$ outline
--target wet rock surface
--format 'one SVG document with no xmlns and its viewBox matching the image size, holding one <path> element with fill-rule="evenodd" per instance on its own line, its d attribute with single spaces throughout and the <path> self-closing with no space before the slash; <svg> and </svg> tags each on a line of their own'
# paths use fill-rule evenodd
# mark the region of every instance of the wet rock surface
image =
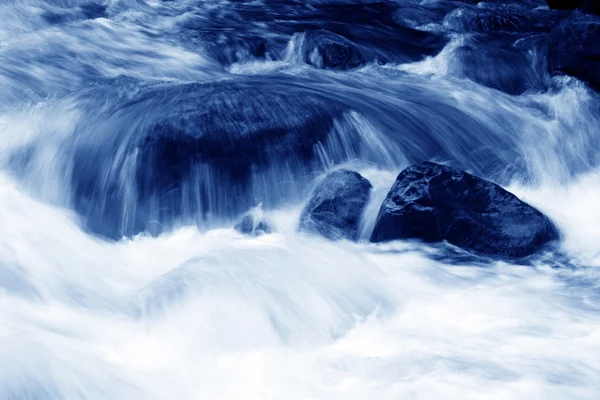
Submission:
<svg viewBox="0 0 600 400">
<path fill-rule="evenodd" d="M 299 230 L 318 234 L 329 239 L 342 239 L 357 240 L 361 218 L 370 195 L 371 187 L 369 181 L 356 172 L 347 170 L 340 170 L 329 173 L 315 189 L 310 200 L 302 212 L 300 219 Z"/>
<path fill-rule="evenodd" d="M 532 254 L 544 244 L 558 238 L 558 232 L 550 220 L 538 210 L 520 200 L 514 195 L 495 184 L 457 169 L 429 162 L 423 162 L 407 168 L 399 174 L 382 205 L 371 238 L 372 242 L 383 242 L 398 239 L 420 239 L 426 242 L 446 241 L 454 245 L 479 254 L 504 257 L 522 257 Z"/>
</svg>

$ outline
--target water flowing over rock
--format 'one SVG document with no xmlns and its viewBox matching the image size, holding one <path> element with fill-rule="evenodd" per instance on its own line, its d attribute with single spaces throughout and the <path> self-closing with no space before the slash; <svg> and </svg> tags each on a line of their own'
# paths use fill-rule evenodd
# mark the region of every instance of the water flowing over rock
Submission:
<svg viewBox="0 0 600 400">
<path fill-rule="evenodd" d="M 240 222 L 237 223 L 234 227 L 234 229 L 243 234 L 251 236 L 258 236 L 264 234 L 268 234 L 272 232 L 272 228 L 266 221 L 261 219 L 256 215 L 252 213 L 244 215 Z"/>
<path fill-rule="evenodd" d="M 514 3 L 493 5 L 487 7 L 472 7 L 460 8 L 449 14 L 446 18 L 445 22 L 448 27 L 459 32 L 472 32 L 494 34 L 500 32 L 505 32 L 522 35 L 529 33 L 543 33 L 550 32 L 560 21 L 568 16 L 570 12 L 560 11 L 552 11 L 541 9 L 530 10 Z"/>
<path fill-rule="evenodd" d="M 482 85 L 515 95 L 521 94 L 528 90 L 538 86 L 540 80 L 539 73 L 534 69 L 530 55 L 522 49 L 505 46 L 505 40 L 496 38 L 481 37 L 471 40 L 455 50 L 452 71 L 455 76 L 467 78 Z"/>
<path fill-rule="evenodd" d="M 86 224 L 90 231 L 109 238 L 118 238 L 146 231 L 157 234 L 179 222 L 203 221 L 235 218 L 261 200 L 268 205 L 271 199 L 285 198 L 286 194 L 272 191 L 281 174 L 308 169 L 316 156 L 314 146 L 326 141 L 334 119 L 341 111 L 337 105 L 300 87 L 289 85 L 282 86 L 227 82 L 205 85 L 185 85 L 151 91 L 123 106 L 116 112 L 117 130 L 113 133 L 115 142 L 99 148 L 82 146 L 76 149 L 74 170 L 72 179 L 75 190 L 75 207 L 86 219 Z M 259 180 L 254 181 L 254 174 L 264 172 Z M 300 178 L 291 185 L 303 183 Z"/>
<path fill-rule="evenodd" d="M 592 89 L 597 65 L 594 1 L 529 0 L 0 0 L 0 400 L 368 400 L 372 399 L 433 400 L 599 400 L 600 383 L 600 93 Z M 427 159 L 449 166 L 423 163 L 407 169 L 386 196 L 402 169 Z"/>
<path fill-rule="evenodd" d="M 280 60 L 286 57 L 286 46 L 297 35 L 306 34 L 307 50 L 321 54 L 313 54 L 313 61 L 300 49 L 300 58 L 304 61 L 328 69 L 350 69 L 369 61 L 392 62 L 405 62 L 419 60 L 438 53 L 448 41 L 444 34 L 416 29 L 410 22 L 404 23 L 402 18 L 394 18 L 400 5 L 387 1 L 365 2 L 344 2 L 336 3 L 324 2 L 296 3 L 292 6 L 284 2 L 267 2 L 262 3 L 246 2 L 234 2 L 226 9 L 208 10 L 209 15 L 191 15 L 181 23 L 186 46 L 195 47 L 220 63 L 225 65 L 259 59 Z"/>
<path fill-rule="evenodd" d="M 521 201 L 515 196 L 493 183 L 453 168 L 429 162 L 423 162 L 407 168 L 399 174 L 381 207 L 371 239 L 374 243 L 392 240 L 417 238 L 427 242 L 445 241 L 467 250 L 486 255 L 506 257 L 523 257 L 531 254 L 544 244 L 558 238 L 558 233 L 551 221 L 538 210 Z"/>
<path fill-rule="evenodd" d="M 341 239 L 358 240 L 360 222 L 372 187 L 369 181 L 356 172 L 347 170 L 338 170 L 328 174 L 316 188 L 313 193 L 310 200 L 302 212 L 300 219 L 299 230 L 316 233 L 330 239 Z"/>
<path fill-rule="evenodd" d="M 304 60 L 308 63 L 320 68 L 341 70 L 356 68 L 365 64 L 365 59 L 353 43 L 341 36 L 321 30 L 319 31 L 309 31 L 304 34 L 303 53 Z"/>
</svg>

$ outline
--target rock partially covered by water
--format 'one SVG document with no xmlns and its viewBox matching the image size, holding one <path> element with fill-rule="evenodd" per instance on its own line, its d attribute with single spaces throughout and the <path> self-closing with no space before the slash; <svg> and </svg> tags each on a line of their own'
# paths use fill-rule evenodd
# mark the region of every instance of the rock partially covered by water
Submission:
<svg viewBox="0 0 600 400">
<path fill-rule="evenodd" d="M 505 257 L 523 257 L 531 254 L 544 244 L 559 237 L 558 232 L 550 220 L 538 210 L 520 200 L 515 196 L 493 183 L 453 168 L 429 162 L 423 162 L 407 168 L 399 174 L 382 205 L 371 238 L 372 242 L 382 242 L 391 240 L 416 238 L 428 242 L 446 241 L 461 248 L 480 254 Z"/>
<path fill-rule="evenodd" d="M 301 214 L 299 227 L 301 231 L 317 233 L 329 239 L 341 239 L 358 240 L 359 226 L 363 212 L 368 201 L 372 186 L 369 181 L 356 172 L 347 170 L 338 170 L 328 174 L 325 178 L 317 187 L 313 193 L 311 198 Z"/>
<path fill-rule="evenodd" d="M 568 16 L 570 12 L 566 11 L 552 11 L 541 9 L 529 9 L 521 5 L 509 3 L 486 7 L 476 7 L 460 8 L 449 14 L 445 20 L 445 25 L 450 29 L 459 32 L 473 32 L 495 34 L 498 32 L 506 32 L 517 34 L 543 32 L 550 32 L 560 21 Z"/>
<path fill-rule="evenodd" d="M 304 61 L 319 68 L 341 70 L 351 69 L 359 67 L 365 64 L 365 60 L 361 53 L 353 43 L 342 36 L 323 30 L 309 31 L 304 34 L 303 53 Z"/>
<path fill-rule="evenodd" d="M 531 59 L 527 52 L 513 46 L 506 46 L 506 39 L 496 33 L 497 38 L 472 38 L 454 51 L 454 56 L 450 64 L 450 70 L 454 76 L 467 78 L 482 85 L 502 91 L 509 94 L 518 95 L 536 86 L 539 80 L 537 71 L 533 68 Z"/>
<path fill-rule="evenodd" d="M 117 239 L 143 232 L 158 234 L 176 225 L 195 224 L 207 226 L 230 220 L 240 215 L 258 202 L 263 202 L 268 207 L 296 198 L 308 182 L 307 173 L 321 164 L 315 149 L 327 141 L 336 117 L 342 113 L 340 105 L 299 85 L 276 79 L 247 79 L 240 83 L 232 80 L 205 84 L 176 85 L 150 90 L 114 111 L 108 119 L 92 126 L 98 133 L 88 135 L 89 143 L 82 139 L 75 151 L 72 179 L 74 208 L 86 219 L 86 227 L 92 232 L 105 237 Z M 101 147 L 94 141 L 95 135 L 104 135 Z M 285 180 L 282 176 L 295 178 Z"/>
<path fill-rule="evenodd" d="M 547 6 L 545 0 L 460 0 L 460 2 L 469 4 L 482 6 L 487 7 L 507 6 L 512 6 L 525 8 L 530 9 Z"/>
<path fill-rule="evenodd" d="M 577 12 L 555 28 L 547 39 L 548 65 L 551 74 L 566 74 L 587 82 L 596 89 L 600 89 L 600 17 L 583 14 Z"/>
<path fill-rule="evenodd" d="M 241 221 L 238 222 L 234 227 L 234 229 L 243 234 L 251 236 L 258 236 L 264 234 L 268 234 L 272 232 L 272 228 L 266 221 L 262 219 L 254 213 L 248 213 L 242 217 Z"/>
<path fill-rule="evenodd" d="M 242 35 L 234 31 L 210 31 L 210 32 L 198 35 L 202 40 L 205 53 L 223 65 L 228 65 L 239 62 L 245 62 L 264 59 L 269 52 L 269 43 L 266 39 L 254 34 L 248 33 Z"/>
</svg>

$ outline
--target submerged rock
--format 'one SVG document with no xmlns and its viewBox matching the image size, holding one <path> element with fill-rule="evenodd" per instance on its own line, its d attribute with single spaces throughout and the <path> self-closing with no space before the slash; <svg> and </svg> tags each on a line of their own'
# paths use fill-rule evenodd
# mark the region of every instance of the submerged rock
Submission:
<svg viewBox="0 0 600 400">
<path fill-rule="evenodd" d="M 214 32 L 212 31 L 201 36 L 204 50 L 209 56 L 224 65 L 229 65 L 234 63 L 265 59 L 272 45 L 267 39 L 251 33 L 242 35 L 234 31 Z"/>
<path fill-rule="evenodd" d="M 548 65 L 550 74 L 566 74 L 577 78 L 589 83 L 593 87 L 600 90 L 600 17 L 583 14 L 576 12 L 553 30 L 547 39 Z"/>
<path fill-rule="evenodd" d="M 234 229 L 243 234 L 251 236 L 256 236 L 264 234 L 268 234 L 272 232 L 271 226 L 265 221 L 253 213 L 247 213 L 234 227 Z"/>
<path fill-rule="evenodd" d="M 459 32 L 468 32 L 487 33 L 494 34 L 498 32 L 504 32 L 516 34 L 537 33 L 544 33 L 549 32 L 562 20 L 568 16 L 571 12 L 561 11 L 552 11 L 541 9 L 530 10 L 520 5 L 510 3 L 506 4 L 487 7 L 477 7 L 461 8 L 456 10 L 448 15 L 445 20 L 445 25 L 450 29 Z"/>
<path fill-rule="evenodd" d="M 90 143 L 82 141 L 75 150 L 72 179 L 75 210 L 85 218 L 86 226 L 91 232 L 110 238 L 135 235 L 140 232 L 160 233 L 178 224 L 199 224 L 204 226 L 235 218 L 259 202 L 268 206 L 297 197 L 304 185 L 308 184 L 307 173 L 320 162 L 314 150 L 317 144 L 326 142 L 336 116 L 341 114 L 340 106 L 301 86 L 275 79 L 246 79 L 242 82 L 226 81 L 207 84 L 176 85 L 150 91 L 123 105 L 107 119 L 91 126 Z M 104 139 L 101 147 L 93 138 L 101 135 Z M 281 176 L 298 177 L 281 183 Z"/>
<path fill-rule="evenodd" d="M 512 46 L 506 46 L 506 39 L 502 38 L 479 38 L 472 39 L 454 51 L 454 56 L 450 64 L 452 75 L 467 78 L 482 85 L 502 91 L 509 94 L 518 95 L 536 86 L 539 79 L 537 71 L 532 67 L 532 61 L 526 51 Z"/>
<path fill-rule="evenodd" d="M 523 257 L 531 254 L 544 244 L 559 237 L 558 232 L 550 220 L 538 210 L 520 200 L 514 195 L 495 184 L 457 169 L 429 162 L 423 162 L 407 168 L 399 174 L 382 205 L 370 241 L 377 242 L 414 238 L 429 242 L 447 241 L 456 246 L 480 254 L 507 257 Z"/>
<path fill-rule="evenodd" d="M 302 49 L 304 61 L 319 68 L 341 70 L 351 69 L 359 67 L 365 64 L 365 60 L 361 53 L 353 43 L 342 36 L 323 30 L 305 32 L 304 37 L 303 49 Z"/>
<path fill-rule="evenodd" d="M 369 181 L 356 172 L 347 170 L 339 170 L 329 173 L 314 191 L 310 200 L 302 212 L 299 227 L 301 231 L 317 233 L 329 239 L 342 239 L 357 240 L 359 233 L 359 225 L 365 207 L 369 198 L 372 186 Z"/>
</svg>

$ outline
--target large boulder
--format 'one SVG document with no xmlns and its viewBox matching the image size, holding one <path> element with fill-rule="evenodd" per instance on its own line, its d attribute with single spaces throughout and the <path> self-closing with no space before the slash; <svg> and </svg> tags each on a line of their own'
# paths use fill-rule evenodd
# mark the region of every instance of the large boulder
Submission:
<svg viewBox="0 0 600 400">
<path fill-rule="evenodd" d="M 457 169 L 429 162 L 423 162 L 407 168 L 399 174 L 382 205 L 371 238 L 372 242 L 381 242 L 399 239 L 420 239 L 426 242 L 446 241 L 466 250 L 485 255 L 505 257 L 523 257 L 531 254 L 544 244 L 558 238 L 558 232 L 550 220 L 538 210 L 520 200 L 514 195 L 495 184 Z"/>
<path fill-rule="evenodd" d="M 548 66 L 550 74 L 566 74 L 577 78 L 589 83 L 593 88 L 600 89 L 600 17 L 575 12 L 572 16 L 556 27 L 549 36 L 546 41 L 548 60 Z"/>
<path fill-rule="evenodd" d="M 363 212 L 370 196 L 370 192 L 372 187 L 369 181 L 356 172 L 342 169 L 329 173 L 316 188 L 310 200 L 302 212 L 300 219 L 299 230 L 318 234 L 331 240 L 342 239 L 357 240 L 359 235 L 359 227 Z"/>
<path fill-rule="evenodd" d="M 179 224 L 197 224 L 205 226 L 230 222 L 261 201 L 268 209 L 286 201 L 295 200 L 309 182 L 310 173 L 321 165 L 314 147 L 326 143 L 336 117 L 343 112 L 339 105 L 301 86 L 285 81 L 246 78 L 244 82 L 224 81 L 207 84 L 177 85 L 152 89 L 125 104 L 115 103 L 119 108 L 79 129 L 87 134 L 78 138 L 74 152 L 72 180 L 73 207 L 85 220 L 85 225 L 92 232 L 111 239 L 134 235 L 145 231 L 156 235 Z"/>
</svg>

